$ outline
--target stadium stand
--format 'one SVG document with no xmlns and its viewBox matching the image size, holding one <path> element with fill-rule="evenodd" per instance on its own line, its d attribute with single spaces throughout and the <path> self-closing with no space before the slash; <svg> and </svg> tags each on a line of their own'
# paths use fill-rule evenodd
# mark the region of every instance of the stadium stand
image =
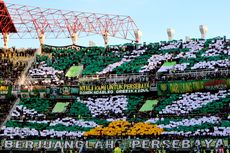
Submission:
<svg viewBox="0 0 230 153">
<path fill-rule="evenodd" d="M 26 98 L 22 99 L 13 112 L 11 120 L 7 122 L 2 131 L 1 137 L 16 138 L 16 137 L 25 138 L 38 138 L 49 137 L 53 138 L 68 137 L 83 137 L 84 134 L 91 136 L 95 134 L 98 129 L 93 129 L 99 125 L 110 128 L 114 126 L 118 128 L 118 125 L 112 125 L 119 121 L 127 121 L 127 123 L 118 123 L 124 126 L 133 122 L 136 123 L 141 121 L 144 125 L 138 125 L 142 127 L 149 126 L 149 123 L 153 124 L 158 127 L 161 132 L 146 134 L 151 136 L 162 135 L 170 136 L 169 135 L 189 137 L 192 136 L 221 136 L 228 137 L 230 136 L 228 115 L 230 94 L 229 90 L 221 90 L 214 92 L 198 92 L 187 94 L 177 94 L 158 98 L 159 102 L 155 105 L 148 115 L 144 115 L 139 112 L 139 110 L 146 100 L 154 98 L 149 95 L 143 96 L 126 95 L 106 96 L 81 96 L 74 102 L 70 102 L 70 104 L 63 113 L 59 113 L 51 112 L 58 100 L 54 101 L 49 99 L 35 98 Z M 135 135 L 135 132 L 131 132 L 130 136 Z M 143 123 L 148 123 L 147 126 Z"/>
<path fill-rule="evenodd" d="M 18 49 L 12 48 L 7 50 L 0 49 L 0 78 L 5 81 L 4 82 L 5 84 L 9 84 L 13 85 L 18 78 L 18 76 L 20 76 L 22 72 L 25 68 L 29 61 L 36 51 L 36 49 Z"/>
<path fill-rule="evenodd" d="M 12 98 L 4 99 L 0 99 L 0 125 L 2 125 L 2 124 L 5 120 L 7 116 L 8 115 L 10 110 L 12 107 L 14 103 L 15 99 L 14 97 L 10 97 Z"/>
<path fill-rule="evenodd" d="M 53 140 L 57 139 L 72 140 L 76 140 L 133 139 L 149 139 L 166 140 L 175 139 L 179 140 L 186 139 L 206 139 L 204 138 L 216 139 L 220 138 L 226 140 L 230 137 L 230 102 L 229 59 L 230 43 L 224 36 L 211 39 L 193 39 L 184 43 L 182 40 L 138 45 L 140 44 L 128 44 L 117 46 L 83 48 L 85 47 L 55 47 L 43 46 L 43 51 L 41 55 L 36 55 L 36 58 L 28 72 L 27 79 L 32 84 L 28 84 L 31 88 L 21 87 L 18 97 L 20 101 L 9 115 L 10 119 L 4 124 L 0 131 L 0 139 L 13 140 L 19 139 L 26 140 Z M 0 110 L 7 110 L 2 114 L 4 119 L 11 108 L 14 100 L 9 104 L 0 105 Z M 7 102 L 3 99 L 2 103 Z"/>
<path fill-rule="evenodd" d="M 29 76 L 38 79 L 32 82 L 38 84 L 66 84 L 69 82 L 76 82 L 76 79 L 65 76 L 65 75 L 72 66 L 83 66 L 82 71 L 78 72 L 78 78 L 93 76 L 101 77 L 115 74 L 120 75 L 143 74 L 157 76 L 157 79 L 164 80 L 174 80 L 182 78 L 194 79 L 207 78 L 214 78 L 220 76 L 229 77 L 229 61 L 230 47 L 225 37 L 218 37 L 211 39 L 204 40 L 202 39 L 193 39 L 188 42 L 177 41 L 163 42 L 140 46 L 137 46 L 129 44 L 121 46 L 108 48 L 106 49 L 97 47 L 87 48 L 78 48 L 78 50 L 69 48 L 65 49 L 61 48 L 53 49 L 55 47 L 48 49 L 44 48 L 45 55 L 37 56 L 36 61 L 29 71 Z M 162 67 L 165 62 L 176 62 L 176 64 L 164 71 L 157 71 Z M 205 74 L 201 75 L 204 70 Z"/>
<path fill-rule="evenodd" d="M 0 49 L 0 125 L 2 125 L 16 100 L 16 96 L 12 94 L 12 90 L 16 87 L 17 83 L 17 82 L 29 61 L 34 55 L 36 51 L 36 49 L 30 49 L 32 48 L 26 49 L 19 49 L 12 48 L 8 49 Z"/>
</svg>

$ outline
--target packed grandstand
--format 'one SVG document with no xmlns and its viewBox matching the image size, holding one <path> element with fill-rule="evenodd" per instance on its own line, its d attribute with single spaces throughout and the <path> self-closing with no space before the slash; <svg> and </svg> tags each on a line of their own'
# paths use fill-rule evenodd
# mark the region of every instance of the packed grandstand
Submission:
<svg viewBox="0 0 230 153">
<path fill-rule="evenodd" d="M 230 148 L 230 40 L 224 36 L 206 39 L 207 28 L 204 24 L 200 26 L 201 38 L 197 38 L 182 40 L 173 40 L 175 30 L 171 28 L 167 29 L 169 40 L 151 43 L 141 43 L 142 33 L 130 16 L 60 10 L 13 4 L 8 4 L 0 0 L 0 31 L 4 44 L 0 51 L 0 152 L 15 153 L 27 152 L 90 153 L 121 153 L 120 149 L 125 153 L 164 153 L 168 152 L 229 153 Z M 40 39 L 40 48 L 8 48 L 9 38 L 30 39 Z M 92 41 L 90 47 L 77 45 L 78 38 L 93 34 L 100 35 L 104 41 L 105 47 L 96 46 Z M 45 39 L 71 38 L 73 45 L 65 46 L 55 46 L 47 45 Z M 119 38 L 130 41 L 130 43 L 115 45 L 109 45 L 109 37 Z"/>
<path fill-rule="evenodd" d="M 230 41 L 223 36 L 210 39 L 200 39 L 164 41 L 147 44 L 133 43 L 103 47 L 66 46 L 62 47 L 43 45 L 41 54 L 37 54 L 37 49 L 1 49 L 0 72 L 1 81 L 0 92 L 1 97 L 0 114 L 0 121 L 2 125 L 0 130 L 1 150 L 38 151 L 43 150 L 54 152 L 58 150 L 65 151 L 69 150 L 74 151 L 85 150 L 89 152 L 111 152 L 115 142 L 119 141 L 123 152 L 171 152 L 190 152 L 190 150 L 212 152 L 221 145 L 229 152 L 230 124 Z M 23 78 L 25 84 L 17 85 Z"/>
</svg>

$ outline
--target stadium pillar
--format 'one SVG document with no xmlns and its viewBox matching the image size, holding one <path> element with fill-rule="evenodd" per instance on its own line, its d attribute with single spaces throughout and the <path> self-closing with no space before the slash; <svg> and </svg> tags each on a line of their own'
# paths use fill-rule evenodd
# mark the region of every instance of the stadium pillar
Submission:
<svg viewBox="0 0 230 153">
<path fill-rule="evenodd" d="M 41 30 L 41 32 L 39 34 L 39 39 L 41 47 L 43 44 L 44 46 L 45 40 L 45 35 L 43 30 Z"/>
<path fill-rule="evenodd" d="M 102 36 L 103 36 L 105 47 L 107 46 L 109 42 L 109 38 L 110 34 L 109 35 L 108 31 L 105 31 Z"/>
<path fill-rule="evenodd" d="M 45 35 L 43 30 L 41 30 L 39 34 L 40 47 L 39 50 L 38 54 L 41 54 L 42 52 L 42 46 L 44 45 L 45 41 Z"/>
<path fill-rule="evenodd" d="M 4 33 L 3 34 L 4 47 L 2 48 L 7 49 L 8 49 L 9 37 L 9 33 L 6 32 Z"/>
<path fill-rule="evenodd" d="M 40 46 L 38 54 L 40 55 L 42 52 L 42 47 L 45 43 L 45 34 L 43 30 L 41 30 L 39 34 L 39 38 L 38 36 L 40 42 Z"/>
<path fill-rule="evenodd" d="M 175 31 L 174 29 L 170 28 L 167 29 L 168 40 L 170 41 L 174 39 Z"/>
<path fill-rule="evenodd" d="M 72 33 L 71 37 L 73 45 L 77 45 L 78 38 L 78 34 L 76 33 Z"/>
<path fill-rule="evenodd" d="M 134 32 L 136 41 L 138 43 L 141 41 L 142 33 L 139 29 Z"/>
</svg>

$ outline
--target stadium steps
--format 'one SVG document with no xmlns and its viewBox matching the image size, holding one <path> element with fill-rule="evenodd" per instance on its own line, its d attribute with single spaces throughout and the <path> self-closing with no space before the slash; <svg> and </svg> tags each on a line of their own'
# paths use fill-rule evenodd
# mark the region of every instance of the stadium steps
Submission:
<svg viewBox="0 0 230 153">
<path fill-rule="evenodd" d="M 6 122 L 10 120 L 11 116 L 11 115 L 16 108 L 17 104 L 19 104 L 20 100 L 20 98 L 17 98 L 14 104 L 9 113 L 2 124 L 0 125 L 0 129 L 2 129 L 2 125 L 3 127 L 6 123 Z"/>
<path fill-rule="evenodd" d="M 18 82 L 18 86 L 19 84 L 20 86 L 24 84 L 26 80 L 26 75 L 28 71 L 32 65 L 33 62 L 35 61 L 37 53 L 38 54 L 40 54 L 41 50 L 39 47 L 36 52 L 35 52 L 33 57 L 28 63 L 26 67 L 19 78 Z"/>
</svg>

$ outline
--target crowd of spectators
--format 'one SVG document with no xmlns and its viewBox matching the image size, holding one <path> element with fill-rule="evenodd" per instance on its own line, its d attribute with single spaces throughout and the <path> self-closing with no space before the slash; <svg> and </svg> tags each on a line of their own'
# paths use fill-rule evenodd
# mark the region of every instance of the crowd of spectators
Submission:
<svg viewBox="0 0 230 153">
<path fill-rule="evenodd" d="M 162 136 L 181 136 L 185 137 L 196 136 L 210 136 L 214 137 L 219 136 L 226 137 L 230 136 L 230 122 L 228 117 L 230 90 L 218 90 L 220 91 L 187 93 L 185 94 L 165 96 L 159 98 L 159 102 L 147 116 L 139 112 L 139 110 L 145 102 L 145 101 L 154 97 L 150 95 L 141 96 L 121 95 L 85 96 L 79 97 L 76 102 L 71 102 L 65 112 L 56 116 L 51 112 L 56 102 L 48 99 L 36 98 L 31 98 L 21 99 L 21 101 L 16 107 L 12 114 L 11 120 L 6 123 L 0 133 L 0 137 L 11 138 L 64 138 L 83 137 L 84 133 L 95 128 L 99 128 L 98 126 L 106 126 L 111 122 L 119 121 L 120 120 L 134 122 L 144 122 L 154 124 L 158 127 L 164 129 Z M 116 129 L 117 127 L 112 127 Z"/>
<path fill-rule="evenodd" d="M 83 70 L 80 76 L 80 80 L 86 79 L 91 76 L 99 78 L 99 82 L 109 82 L 102 78 L 106 78 L 117 75 L 125 75 L 142 74 L 152 76 L 147 80 L 170 80 L 183 78 L 188 79 L 199 79 L 205 77 L 217 77 L 221 75 L 228 78 L 229 73 L 219 74 L 219 70 L 225 69 L 227 72 L 230 66 L 229 61 L 230 48 L 228 41 L 224 36 L 211 39 L 194 39 L 184 42 L 182 40 L 167 42 L 162 42 L 146 45 L 146 43 L 142 45 L 132 44 L 128 44 L 121 46 L 110 46 L 107 48 L 94 47 L 88 48 L 75 48 L 65 47 L 61 48 L 49 47 L 43 49 L 45 54 L 38 57 L 30 69 L 28 75 L 33 78 L 34 78 L 32 84 L 47 84 L 45 85 L 54 84 L 58 85 L 65 84 L 69 84 L 74 81 L 76 85 L 79 78 L 69 78 L 65 76 L 68 70 L 72 66 L 78 66 L 83 65 Z M 176 62 L 176 64 L 164 73 L 156 73 L 165 62 Z M 209 74 L 202 75 L 202 71 L 212 71 L 215 70 L 215 74 Z M 116 81 L 117 79 L 110 78 L 110 80 Z M 200 75 L 196 74 L 200 71 Z"/>
<path fill-rule="evenodd" d="M 171 68 L 169 70 L 167 73 L 157 73 L 157 79 L 160 80 L 184 80 L 215 78 L 225 77 L 229 77 L 229 66 L 230 68 L 229 61 L 230 47 L 228 42 L 229 42 L 225 37 L 223 38 L 217 37 L 217 38 L 206 40 L 193 40 L 185 43 L 181 45 L 182 49 L 184 47 L 189 49 L 188 51 L 182 52 L 181 52 L 172 58 L 172 60 L 177 62 L 177 64 Z M 171 48 L 175 48 L 176 44 Z"/>
<path fill-rule="evenodd" d="M 160 110 L 159 114 L 175 114 L 179 115 L 188 114 L 195 110 L 203 107 L 204 106 L 213 102 L 220 101 L 228 97 L 230 97 L 230 90 L 222 90 L 217 93 L 211 94 L 213 93 L 207 92 L 203 93 L 201 92 L 193 93 L 189 94 L 189 93 L 181 95 L 178 100 L 172 102 L 172 104 L 167 106 L 161 111 Z"/>
<path fill-rule="evenodd" d="M 128 130 L 120 125 L 124 124 L 137 129 L 129 135 L 134 137 L 141 131 L 150 125 L 157 129 L 155 133 L 149 134 L 151 138 L 157 138 L 156 133 L 165 138 L 184 137 L 188 138 L 197 136 L 202 137 L 220 137 L 229 138 L 230 134 L 230 123 L 229 119 L 230 101 L 230 89 L 225 90 L 196 92 L 192 93 L 165 95 L 158 97 L 152 93 L 132 95 L 92 95 L 86 96 L 82 95 L 77 98 L 71 99 L 61 99 L 62 103 L 69 101 L 64 112 L 58 113 L 52 112 L 56 103 L 61 100 L 54 96 L 54 100 L 39 97 L 31 98 L 21 98 L 20 101 L 12 112 L 11 118 L 3 127 L 0 131 L 0 138 L 41 139 L 67 138 L 74 139 L 84 137 L 86 132 L 92 131 L 101 136 L 97 132 L 101 129 L 105 130 L 109 137 L 111 133 L 119 133 L 119 130 Z M 82 84 L 92 83 L 101 84 L 139 82 L 147 82 L 153 80 L 167 81 L 172 80 L 186 80 L 229 77 L 229 63 L 230 47 L 225 37 L 206 40 L 192 40 L 187 42 L 179 41 L 163 42 L 140 46 L 131 45 L 121 46 L 113 46 L 106 48 L 95 47 L 91 48 L 58 48 L 52 47 L 48 48 L 44 48 L 44 54 L 36 58 L 28 72 L 28 77 L 34 78 L 32 84 L 43 85 L 73 85 L 82 79 Z M 0 76 L 5 79 L 15 82 L 14 78 L 19 77 L 28 62 L 21 59 L 34 56 L 35 50 L 27 50 L 23 52 L 16 52 L 13 48 L 12 52 L 0 50 L 1 54 L 0 67 Z M 11 108 L 14 100 L 0 100 L 0 118 L 5 119 L 7 114 Z M 83 64 L 83 69 L 81 74 L 81 78 L 69 78 L 64 76 L 71 66 L 79 66 Z M 153 96 L 158 103 L 151 105 L 150 110 L 146 111 L 147 116 L 140 112 L 140 108 L 148 101 L 153 101 Z M 165 62 L 175 62 L 176 64 L 163 73 L 157 72 Z M 18 61 L 12 60 L 14 56 L 19 57 L 23 57 Z M 121 138 L 123 133 L 115 136 Z M 115 124 L 120 121 L 123 124 Z M 96 81 L 86 81 L 91 79 Z M 148 137 L 142 133 L 143 137 Z M 84 77 L 87 78 L 84 82 Z"/>
<path fill-rule="evenodd" d="M 4 83 L 8 85 L 12 85 L 16 83 L 15 82 L 20 76 L 22 72 L 25 68 L 29 60 L 28 58 L 32 57 L 35 53 L 36 51 L 36 49 L 19 49 L 11 48 L 7 50 L 4 49 L 0 49 L 0 77 L 4 82 Z"/>
<path fill-rule="evenodd" d="M 15 100 L 13 97 L 9 99 L 0 99 L 0 125 L 4 122 L 12 107 L 14 103 L 14 99 Z"/>
</svg>

